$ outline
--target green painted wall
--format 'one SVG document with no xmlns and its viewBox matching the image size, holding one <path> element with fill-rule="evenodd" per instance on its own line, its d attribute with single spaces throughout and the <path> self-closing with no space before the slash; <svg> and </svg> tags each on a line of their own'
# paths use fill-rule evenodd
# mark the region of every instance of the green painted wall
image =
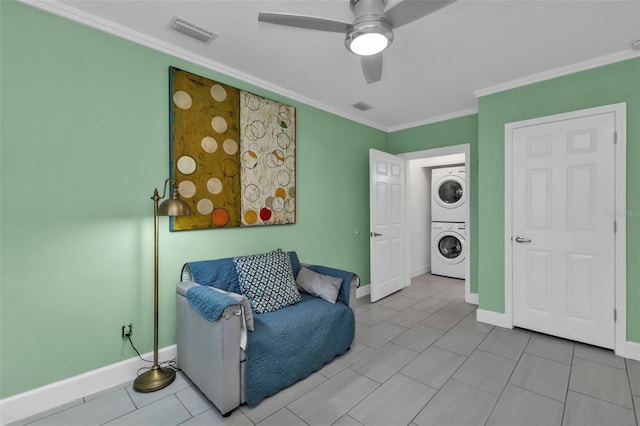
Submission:
<svg viewBox="0 0 640 426">
<path fill-rule="evenodd" d="M 627 102 L 627 211 L 639 211 L 640 204 L 640 119 L 640 57 L 621 62 L 479 98 L 478 191 L 479 197 L 478 201 L 479 231 L 477 251 L 479 257 L 478 282 L 480 297 L 480 308 L 496 312 L 504 312 L 504 128 L 506 123 L 621 102 Z M 628 215 L 627 223 L 627 339 L 640 343 L 640 261 L 640 218 L 636 215 Z"/>
<path fill-rule="evenodd" d="M 390 133 L 388 139 L 388 148 L 389 152 L 397 154 L 470 143 L 471 159 L 470 158 L 471 169 L 470 206 L 470 221 L 472 246 L 471 251 L 471 276 L 470 291 L 477 294 L 477 278 L 478 265 L 477 246 L 478 230 L 476 225 L 478 221 L 478 175 L 477 162 L 478 140 L 478 114 L 466 116 L 395 132 Z"/>
<path fill-rule="evenodd" d="M 166 218 L 161 218 L 160 253 L 161 314 L 160 347 L 175 343 L 174 284 L 184 261 L 260 252 L 278 247 L 297 250 L 302 260 L 349 269 L 361 275 L 363 283 L 369 283 L 368 149 L 373 148 L 397 154 L 470 142 L 473 182 L 471 194 L 472 252 L 472 291 L 479 290 L 481 308 L 498 312 L 504 311 L 503 195 L 504 181 L 504 123 L 623 101 L 628 102 L 627 179 L 627 209 L 640 209 L 640 205 L 640 120 L 640 58 L 480 98 L 478 114 L 389 134 L 346 120 L 149 49 L 11 1 L 0 2 L 0 399 L 135 356 L 119 336 L 121 323 L 133 322 L 135 342 L 142 351 L 151 351 L 153 236 L 151 193 L 168 175 L 168 66 L 175 66 L 297 107 L 298 224 L 288 226 L 169 233 Z M 628 271 L 628 339 L 640 342 L 640 263 L 640 218 L 627 217 Z"/>
<path fill-rule="evenodd" d="M 120 336 L 120 324 L 133 322 L 135 344 L 144 352 L 152 350 L 153 221 L 151 197 L 154 187 L 161 185 L 169 172 L 168 67 L 172 65 L 265 96 L 297 106 L 297 136 L 298 222 L 294 225 L 169 233 L 167 218 L 161 218 L 160 251 L 160 348 L 175 343 L 175 287 L 181 266 L 185 261 L 241 255 L 281 248 L 298 251 L 301 260 L 357 271 L 364 283 L 369 282 L 368 148 L 386 149 L 386 133 L 346 120 L 135 44 L 11 1 L 0 1 L 1 164 L 1 211 L 0 398 L 9 396 L 136 356 Z"/>
</svg>

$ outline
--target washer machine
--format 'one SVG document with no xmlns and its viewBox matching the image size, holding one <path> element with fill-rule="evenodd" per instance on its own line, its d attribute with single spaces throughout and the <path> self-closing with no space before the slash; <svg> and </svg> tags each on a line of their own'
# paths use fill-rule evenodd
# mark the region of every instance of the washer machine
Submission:
<svg viewBox="0 0 640 426">
<path fill-rule="evenodd" d="M 466 201 L 465 173 L 465 167 L 445 167 L 432 169 L 432 192 L 431 213 L 433 222 L 465 222 L 466 218 L 465 199 Z"/>
<path fill-rule="evenodd" d="M 456 278 L 465 279 L 466 246 L 466 227 L 465 223 L 440 222 L 432 222 L 431 274 Z"/>
</svg>

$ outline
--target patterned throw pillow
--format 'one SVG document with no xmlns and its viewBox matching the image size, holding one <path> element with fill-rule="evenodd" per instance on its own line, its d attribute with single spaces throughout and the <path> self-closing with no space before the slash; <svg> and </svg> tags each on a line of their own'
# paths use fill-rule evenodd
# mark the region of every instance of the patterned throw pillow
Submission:
<svg viewBox="0 0 640 426">
<path fill-rule="evenodd" d="M 265 313 L 274 311 L 300 301 L 301 297 L 294 279 L 290 259 L 288 253 L 279 251 L 262 255 L 241 257 L 234 258 L 240 286 L 243 292 L 248 298 L 254 311 L 258 313 Z"/>
</svg>

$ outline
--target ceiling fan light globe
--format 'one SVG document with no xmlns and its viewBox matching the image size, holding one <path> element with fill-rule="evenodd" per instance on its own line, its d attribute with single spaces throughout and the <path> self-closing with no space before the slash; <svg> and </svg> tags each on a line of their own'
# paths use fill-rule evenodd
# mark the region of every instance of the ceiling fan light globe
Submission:
<svg viewBox="0 0 640 426">
<path fill-rule="evenodd" d="M 390 46 L 394 38 L 393 30 L 390 24 L 383 18 L 376 17 L 376 19 L 369 19 L 358 22 L 352 26 L 346 35 L 345 44 L 348 50 L 353 53 L 360 56 L 368 56 L 378 54 Z"/>
<path fill-rule="evenodd" d="M 356 37 L 351 41 L 350 50 L 357 55 L 364 56 L 374 55 L 381 52 L 387 48 L 389 44 L 389 40 L 384 35 L 376 33 L 365 33 L 367 34 L 362 34 Z"/>
</svg>

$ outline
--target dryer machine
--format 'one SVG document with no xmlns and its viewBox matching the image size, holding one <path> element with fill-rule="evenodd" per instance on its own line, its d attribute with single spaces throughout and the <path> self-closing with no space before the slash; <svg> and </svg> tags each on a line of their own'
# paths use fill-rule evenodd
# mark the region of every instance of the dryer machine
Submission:
<svg viewBox="0 0 640 426">
<path fill-rule="evenodd" d="M 466 208 L 465 167 L 444 167 L 432 169 L 432 218 L 432 222 L 466 222 Z"/>
</svg>

